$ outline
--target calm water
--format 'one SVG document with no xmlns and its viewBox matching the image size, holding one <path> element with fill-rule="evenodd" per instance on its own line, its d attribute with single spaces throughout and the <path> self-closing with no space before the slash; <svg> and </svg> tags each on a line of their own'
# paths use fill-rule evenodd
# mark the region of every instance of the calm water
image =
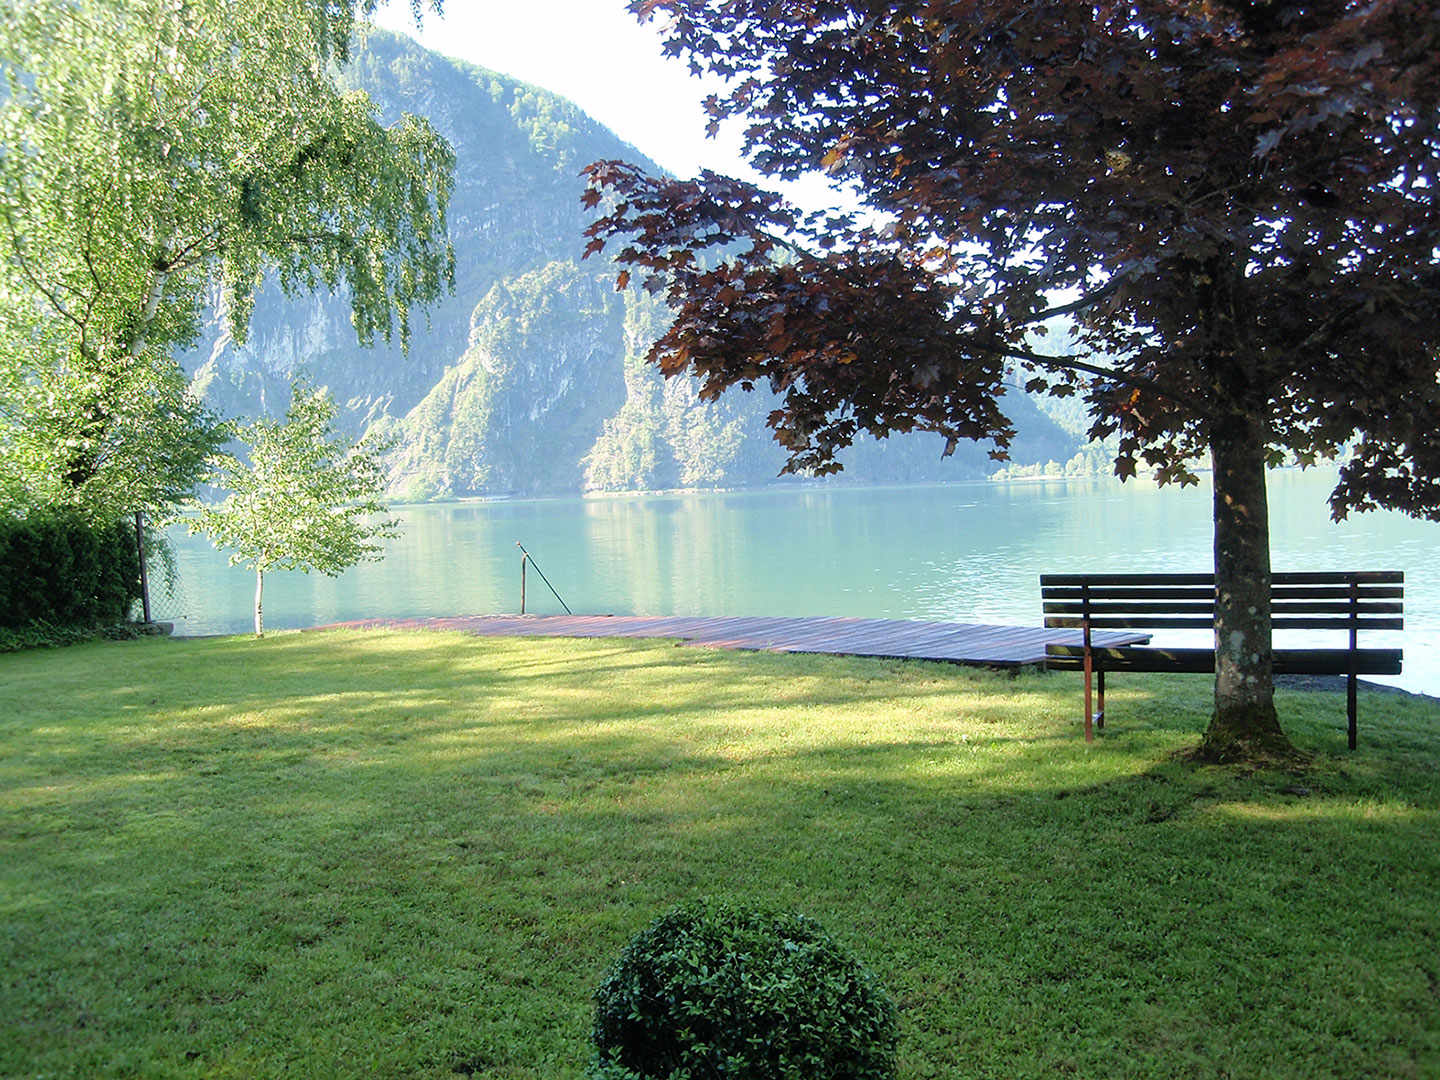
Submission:
<svg viewBox="0 0 1440 1080">
<path fill-rule="evenodd" d="M 355 567 L 337 579 L 294 573 L 266 575 L 266 627 L 291 628 L 364 617 L 513 613 L 520 606 L 520 541 L 576 613 L 723 615 L 839 615 L 1040 625 L 1037 575 L 1046 571 L 1204 571 L 1210 568 L 1211 525 L 1208 487 L 1159 489 L 1147 482 L 1098 480 L 866 489 L 817 489 L 401 507 L 405 536 L 389 543 L 385 561 Z M 1406 649 L 1406 673 L 1391 682 L 1440 696 L 1440 526 L 1391 514 L 1360 515 L 1341 525 L 1330 522 L 1325 502 L 1334 474 L 1281 472 L 1270 478 L 1274 569 L 1398 569 L 1406 571 L 1406 632 L 1370 635 L 1373 644 L 1401 643 Z M 252 625 L 253 574 L 229 565 L 205 540 L 175 532 L 181 584 L 175 597 L 156 596 L 155 611 L 184 634 L 245 632 Z M 553 614 L 563 610 L 531 567 L 526 610 Z"/>
</svg>

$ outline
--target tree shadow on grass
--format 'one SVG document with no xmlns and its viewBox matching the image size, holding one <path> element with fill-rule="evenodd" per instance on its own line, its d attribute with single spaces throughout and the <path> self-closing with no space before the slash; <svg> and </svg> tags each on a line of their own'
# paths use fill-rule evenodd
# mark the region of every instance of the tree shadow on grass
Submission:
<svg viewBox="0 0 1440 1080">
<path fill-rule="evenodd" d="M 1138 681 L 1117 694 L 1123 713 L 1093 748 L 1080 741 L 1070 686 L 1050 678 L 1005 680 L 943 667 L 725 654 L 704 655 L 703 678 L 662 702 L 647 699 L 697 671 L 689 657 L 647 644 L 548 647 L 370 641 L 338 649 L 277 640 L 287 663 L 261 686 L 255 674 L 275 653 L 224 643 L 190 653 L 205 662 L 191 685 L 148 665 L 150 650 L 90 657 L 104 714 L 14 724 L 8 749 L 4 928 L 10 954 L 0 1072 L 65 1071 L 103 1075 L 120 1053 L 142 1074 L 178 1070 L 188 1053 L 257 1077 L 288 1068 L 314 1076 L 427 1074 L 426 1062 L 482 1061 L 492 1077 L 579 1077 L 592 987 L 628 935 L 672 903 L 705 892 L 808 913 L 853 945 L 902 1004 L 902 1076 L 1105 1074 L 1139 1075 L 1422 1075 L 1436 1063 L 1437 996 L 1437 778 L 1418 753 L 1381 747 L 1326 759 L 1307 779 L 1180 766 L 1170 755 L 1200 730 L 1184 686 Z M 1420 740 L 1412 721 L 1376 714 L 1374 729 Z M 1303 738 L 1329 738 L 1328 720 L 1299 717 Z"/>
</svg>

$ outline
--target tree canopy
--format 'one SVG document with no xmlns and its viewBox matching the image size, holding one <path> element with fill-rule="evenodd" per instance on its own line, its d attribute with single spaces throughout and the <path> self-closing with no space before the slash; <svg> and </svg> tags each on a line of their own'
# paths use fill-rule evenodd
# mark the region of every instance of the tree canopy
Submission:
<svg viewBox="0 0 1440 1080">
<path fill-rule="evenodd" d="M 1440 444 L 1432 436 L 1440 404 L 1440 221 L 1433 210 L 1440 162 L 1440 17 L 1433 4 L 1392 0 L 1370 5 L 1273 3 L 867 0 L 632 0 L 637 16 L 668 16 L 667 51 L 731 81 L 707 106 L 715 123 L 743 117 L 749 161 L 774 178 L 825 170 L 874 214 L 801 214 L 756 186 L 708 173 L 691 182 L 650 176 L 619 161 L 592 163 L 586 201 L 602 213 L 589 230 L 591 252 L 619 242 L 620 286 L 635 272 L 649 289 L 664 290 L 678 318 L 650 355 L 665 372 L 698 375 L 705 396 L 767 380 L 782 398 L 770 420 L 794 467 L 824 472 L 854 436 L 920 429 L 993 442 L 1001 456 L 1012 432 L 999 397 L 1007 365 L 1021 365 L 1031 391 L 1085 395 L 1096 439 L 1118 434 L 1117 472 L 1125 478 L 1144 460 L 1162 481 L 1194 482 L 1197 461 L 1213 468 L 1218 606 L 1216 708 L 1205 746 L 1216 757 L 1287 745 L 1273 710 L 1265 464 L 1342 456 L 1333 513 L 1383 506 L 1440 518 Z M 1061 314 L 1073 317 L 1088 354 L 1056 355 L 1036 345 L 1035 328 Z"/>
<path fill-rule="evenodd" d="M 231 335 L 243 340 L 255 292 L 268 274 L 288 293 L 345 289 L 359 339 L 410 339 L 413 306 L 433 301 L 449 286 L 452 260 L 444 220 L 454 162 L 449 146 L 425 121 L 409 116 L 387 128 L 364 93 L 340 93 L 332 76 L 374 0 L 72 0 L 6 0 L 0 26 L 0 64 L 6 80 L 0 116 L 0 296 L 8 313 L 0 348 L 12 385 L 52 385 L 46 393 L 11 402 L 4 422 L 63 448 L 48 478 L 75 502 L 102 502 L 119 496 L 108 484 L 87 496 L 87 487 L 103 477 L 123 427 L 196 433 L 206 428 L 199 408 L 176 399 L 172 349 L 195 340 L 200 312 L 219 296 Z M 177 455 L 166 490 L 125 496 L 165 500 L 195 481 L 204 453 Z M 138 382 L 162 389 L 160 394 L 133 393 Z"/>
</svg>

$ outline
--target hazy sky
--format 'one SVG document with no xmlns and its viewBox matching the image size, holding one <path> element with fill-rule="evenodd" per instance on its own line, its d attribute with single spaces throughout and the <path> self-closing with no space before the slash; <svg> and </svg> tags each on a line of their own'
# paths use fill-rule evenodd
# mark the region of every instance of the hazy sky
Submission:
<svg viewBox="0 0 1440 1080">
<path fill-rule="evenodd" d="M 690 76 L 684 62 L 662 57 L 660 23 L 641 24 L 626 11 L 626 0 L 447 0 L 444 19 L 428 14 L 419 33 L 410 17 L 408 2 L 393 2 L 376 19 L 382 26 L 412 34 L 426 47 L 530 82 L 566 97 L 666 169 L 682 177 L 693 176 L 701 166 L 753 180 L 759 179 L 739 160 L 739 136 L 733 123 L 715 139 L 705 138 L 706 118 L 700 103 L 717 85 Z M 823 180 L 784 189 L 811 209 L 833 204 Z"/>
<path fill-rule="evenodd" d="M 543 4 L 510 0 L 449 0 L 443 20 L 428 14 L 418 34 L 405 3 L 393 3 L 376 20 L 383 26 L 409 33 L 429 49 L 477 63 L 561 94 L 672 172 L 689 177 L 702 166 L 733 172 L 736 168 L 738 139 L 707 140 L 704 136 L 705 118 L 700 102 L 708 91 L 702 81 L 689 76 L 685 64 L 661 56 L 661 36 L 656 23 L 642 25 L 626 11 L 625 0 L 544 0 Z"/>
</svg>

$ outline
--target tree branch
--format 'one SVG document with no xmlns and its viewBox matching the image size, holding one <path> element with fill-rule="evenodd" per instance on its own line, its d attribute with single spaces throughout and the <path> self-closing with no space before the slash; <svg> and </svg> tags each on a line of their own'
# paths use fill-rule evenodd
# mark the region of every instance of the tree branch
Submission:
<svg viewBox="0 0 1440 1080">
<path fill-rule="evenodd" d="M 83 335 L 85 328 L 85 320 L 74 313 L 66 302 L 59 289 L 46 283 L 35 270 L 25 255 L 19 232 L 10 209 L 7 208 L 4 215 L 7 229 L 10 235 L 10 247 L 21 273 L 33 288 L 48 301 L 57 314 L 77 327 Z M 72 288 L 68 290 L 79 297 L 79 291 Z"/>
<path fill-rule="evenodd" d="M 171 272 L 189 269 L 218 252 L 222 245 L 219 239 L 224 229 L 218 223 L 213 229 L 204 230 L 192 240 L 175 249 L 166 261 L 166 269 Z"/>
<path fill-rule="evenodd" d="M 138 323 L 131 335 L 127 350 L 130 357 L 138 357 L 146 348 L 146 331 L 158 312 L 160 304 L 169 275 L 168 270 L 152 269 L 143 307 L 138 317 Z"/>
<path fill-rule="evenodd" d="M 1094 292 L 1087 294 L 1068 304 L 1046 309 L 1025 320 L 1021 320 L 1022 324 L 1032 324 L 1046 321 L 1053 318 L 1072 314 L 1086 309 L 1114 294 L 1123 285 L 1123 279 L 1116 278 Z"/>
<path fill-rule="evenodd" d="M 1341 308 L 1327 317 L 1302 341 L 1288 352 L 1292 356 L 1299 356 L 1325 344 L 1334 331 L 1354 316 L 1364 310 L 1365 306 L 1364 302 L 1356 302 Z"/>
<path fill-rule="evenodd" d="M 1109 381 L 1139 389 L 1148 390 L 1187 407 L 1203 418 L 1210 415 L 1209 406 L 1201 399 L 1185 391 L 1178 390 L 1154 379 L 1086 362 L 1074 357 L 1060 357 L 1034 353 L 1028 350 L 1009 348 L 996 348 L 991 350 L 1006 357 L 1025 361 L 1052 370 L 1069 370 L 1087 373 Z"/>
</svg>

